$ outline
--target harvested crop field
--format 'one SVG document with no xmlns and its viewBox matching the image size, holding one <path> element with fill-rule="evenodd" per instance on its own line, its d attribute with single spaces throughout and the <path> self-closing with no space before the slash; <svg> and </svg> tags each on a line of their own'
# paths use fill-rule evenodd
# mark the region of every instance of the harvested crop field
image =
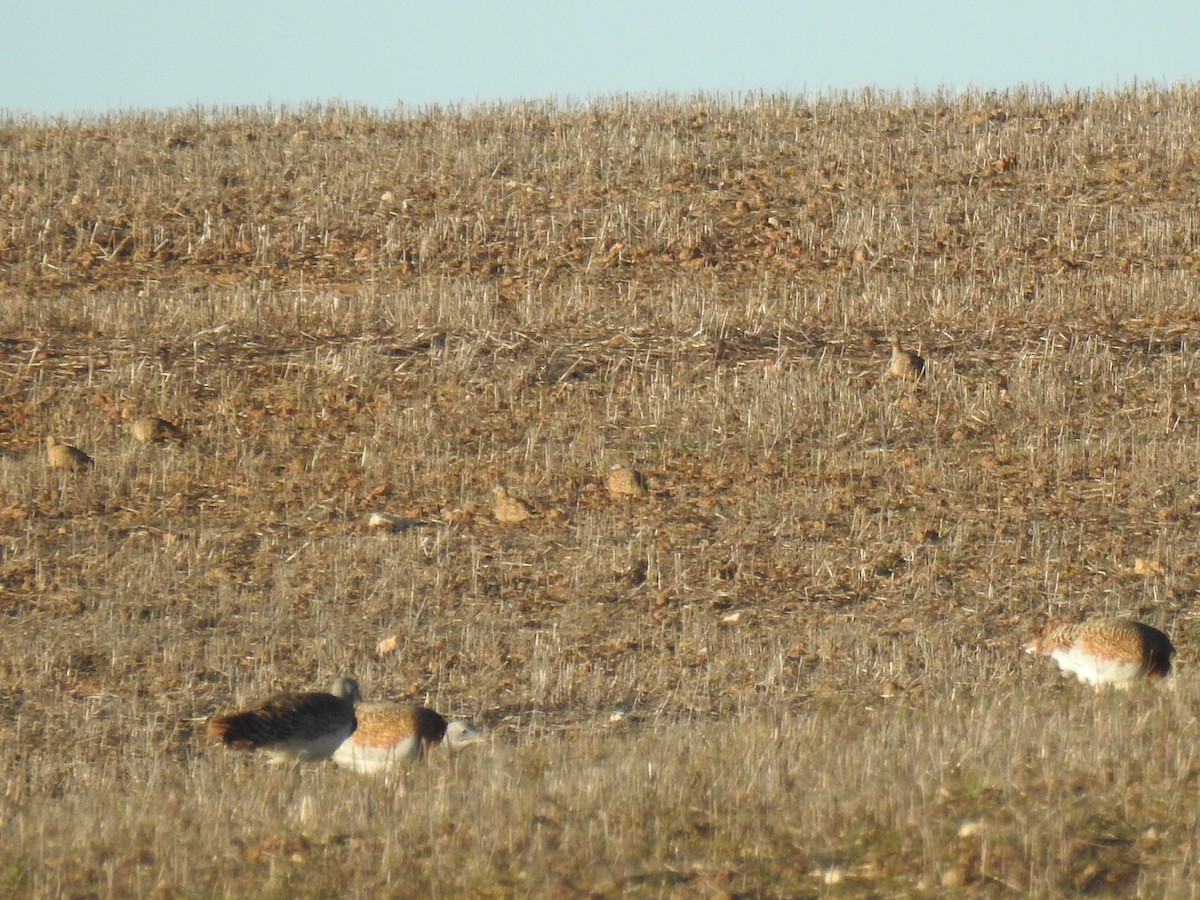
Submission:
<svg viewBox="0 0 1200 900">
<path fill-rule="evenodd" d="M 526 104 L 388 115 L 350 107 L 133 114 L 74 121 L 0 120 L 0 894 L 20 896 L 929 896 L 1188 895 L 1196 882 L 1200 835 L 1196 652 L 1200 579 L 1200 88 L 1081 95 L 1026 91 L 987 95 L 617 99 L 578 107 Z M 205 739 L 206 719 L 277 690 L 321 690 L 339 673 L 354 674 L 367 698 L 423 703 L 484 726 L 488 742 L 453 755 L 440 748 L 395 779 L 368 778 L 324 764 L 279 768 Z M 1127 615 L 1167 631 L 1179 650 L 1172 685 L 1095 692 L 1019 649 L 1052 616 Z M 921 379 L 888 375 L 892 335 L 926 359 Z M 47 437 L 83 450 L 93 461 L 50 465 Z"/>
</svg>

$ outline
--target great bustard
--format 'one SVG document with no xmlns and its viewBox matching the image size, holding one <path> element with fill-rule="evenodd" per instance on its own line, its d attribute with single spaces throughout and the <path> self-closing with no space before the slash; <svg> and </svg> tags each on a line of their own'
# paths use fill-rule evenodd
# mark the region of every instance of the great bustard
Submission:
<svg viewBox="0 0 1200 900">
<path fill-rule="evenodd" d="M 272 696 L 253 708 L 233 713 L 214 716 L 209 723 L 208 735 L 234 749 L 261 750 L 270 755 L 272 762 L 295 760 L 301 762 L 317 761 L 329 758 L 356 729 L 355 703 L 361 698 L 358 683 L 352 678 L 340 677 L 333 682 L 329 692 L 281 693 Z"/>
<path fill-rule="evenodd" d="M 433 709 L 385 702 L 359 703 L 357 709 L 358 727 L 333 754 L 334 763 L 361 773 L 385 772 L 407 762 L 420 759 L 427 750 L 443 742 L 452 750 L 483 740 L 482 734 L 471 722 L 461 719 L 447 720 Z"/>
<path fill-rule="evenodd" d="M 1125 619 L 1107 618 L 1094 618 L 1081 623 L 1065 624 L 1053 619 L 1040 636 L 1024 646 L 1026 653 L 1048 656 L 1055 660 L 1065 677 L 1073 675 L 1080 680 L 1096 686 L 1111 684 L 1119 688 L 1127 688 L 1138 679 L 1165 679 L 1171 674 L 1171 660 L 1175 650 L 1166 634 L 1146 624 Z"/>
</svg>

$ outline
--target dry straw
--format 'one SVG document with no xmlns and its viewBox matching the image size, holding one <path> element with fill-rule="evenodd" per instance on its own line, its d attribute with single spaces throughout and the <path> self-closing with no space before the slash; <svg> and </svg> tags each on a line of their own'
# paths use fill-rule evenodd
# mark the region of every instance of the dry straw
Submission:
<svg viewBox="0 0 1200 900">
<path fill-rule="evenodd" d="M 1013 93 L 662 98 L 375 113 L 351 106 L 133 114 L 71 122 L 0 122 L 0 606 L 6 635 L 0 661 L 0 892 L 31 896 L 517 894 L 911 895 L 949 889 L 1029 895 L 1188 895 L 1194 881 L 1194 619 L 1200 363 L 1194 227 L 1200 91 L 1184 86 L 1089 94 Z M 204 739 L 206 723 L 238 697 L 321 684 L 346 670 L 399 704 L 469 712 L 490 742 L 383 784 L 325 762 L 280 770 Z M 1093 692 L 1018 653 L 1047 608 L 1068 620 L 1116 616 L 1156 624 L 1178 648 L 1171 692 L 1141 678 L 1126 691 Z M 166 453 L 136 444 L 123 409 L 187 423 L 188 441 Z M 929 357 L 927 377 L 899 391 L 878 346 L 894 333 Z M 489 491 L 500 482 L 537 501 L 538 517 L 498 528 Z M 653 495 L 612 497 L 604 472 L 614 459 L 644 466 Z M 97 466 L 50 471 L 44 435 L 77 436 Z"/>
</svg>

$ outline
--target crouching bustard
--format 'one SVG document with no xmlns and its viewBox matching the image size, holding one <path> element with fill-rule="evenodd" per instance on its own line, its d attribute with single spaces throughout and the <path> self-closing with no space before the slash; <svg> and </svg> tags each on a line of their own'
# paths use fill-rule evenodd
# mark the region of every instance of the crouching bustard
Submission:
<svg viewBox="0 0 1200 900">
<path fill-rule="evenodd" d="M 1026 653 L 1048 656 L 1055 660 L 1065 677 L 1073 675 L 1082 681 L 1099 687 L 1106 683 L 1125 690 L 1139 679 L 1160 680 L 1170 676 L 1175 650 L 1166 634 L 1146 624 L 1125 619 L 1099 618 L 1068 625 L 1052 619 L 1039 637 L 1024 646 Z"/>
</svg>

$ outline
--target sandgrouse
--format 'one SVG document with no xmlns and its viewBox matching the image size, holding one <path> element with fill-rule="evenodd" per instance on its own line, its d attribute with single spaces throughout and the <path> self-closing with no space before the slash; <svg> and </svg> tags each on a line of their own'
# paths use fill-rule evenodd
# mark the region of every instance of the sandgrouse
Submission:
<svg viewBox="0 0 1200 900">
<path fill-rule="evenodd" d="M 1055 619 L 1050 622 L 1039 637 L 1024 646 L 1026 653 L 1049 656 L 1057 663 L 1065 677 L 1072 675 L 1099 688 L 1103 683 L 1124 689 L 1139 679 L 1163 679 L 1169 677 L 1174 648 L 1166 634 L 1146 624 L 1125 619 L 1097 618 L 1074 624 L 1064 624 Z"/>
<path fill-rule="evenodd" d="M 76 447 L 60 443 L 52 435 L 46 438 L 47 461 L 50 468 L 80 470 L 93 466 L 94 462 L 90 456 Z"/>
<path fill-rule="evenodd" d="M 921 380 L 924 374 L 925 360 L 914 352 L 902 349 L 899 337 L 893 336 L 890 341 L 893 350 L 887 374 L 901 379 L 915 382 Z"/>
<path fill-rule="evenodd" d="M 509 494 L 503 486 L 496 486 L 493 490 L 494 499 L 493 510 L 493 516 L 497 522 L 503 525 L 517 524 L 530 518 L 533 514 L 532 508 L 524 500 Z"/>
<path fill-rule="evenodd" d="M 182 443 L 185 439 L 184 432 L 174 424 L 162 418 L 151 416 L 142 416 L 132 420 L 130 427 L 133 438 L 140 443 L 160 443 L 169 442 Z"/>
<path fill-rule="evenodd" d="M 607 472 L 605 476 L 605 486 L 608 493 L 614 499 L 625 497 L 638 498 L 646 496 L 648 492 L 645 480 L 641 473 L 618 463 L 613 465 Z"/>
<path fill-rule="evenodd" d="M 420 759 L 428 749 L 444 741 L 450 749 L 454 749 L 482 740 L 482 735 L 471 722 L 461 719 L 449 721 L 430 708 L 383 702 L 358 704 L 357 709 L 358 728 L 337 749 L 332 758 L 337 765 L 362 773 L 375 773 L 389 770 L 403 763 Z"/>
<path fill-rule="evenodd" d="M 209 724 L 208 735 L 235 749 L 261 750 L 269 754 L 273 763 L 294 760 L 301 762 L 317 761 L 329 758 L 354 731 L 356 726 L 355 705 L 360 696 L 358 683 L 354 679 L 341 677 L 333 682 L 329 692 L 283 693 L 274 695 L 253 708 L 229 714 L 213 716 Z"/>
</svg>

